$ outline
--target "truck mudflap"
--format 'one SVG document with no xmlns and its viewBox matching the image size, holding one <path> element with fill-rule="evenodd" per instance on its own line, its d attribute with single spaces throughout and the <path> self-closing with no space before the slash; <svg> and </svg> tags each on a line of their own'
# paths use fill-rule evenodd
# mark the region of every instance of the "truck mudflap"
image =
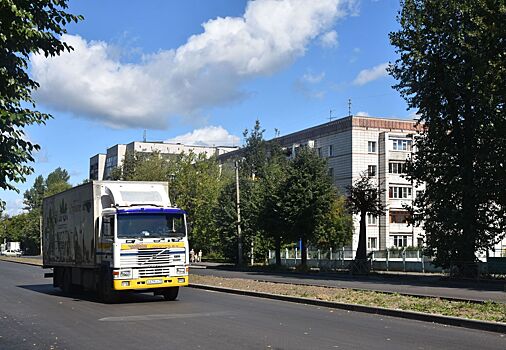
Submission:
<svg viewBox="0 0 506 350">
<path fill-rule="evenodd" d="M 148 289 L 163 288 L 185 286 L 189 285 L 189 280 L 187 275 L 183 275 L 181 276 L 173 276 L 169 277 L 165 276 L 156 276 L 144 278 L 132 279 L 115 279 L 113 282 L 113 290 L 125 290 Z"/>
</svg>

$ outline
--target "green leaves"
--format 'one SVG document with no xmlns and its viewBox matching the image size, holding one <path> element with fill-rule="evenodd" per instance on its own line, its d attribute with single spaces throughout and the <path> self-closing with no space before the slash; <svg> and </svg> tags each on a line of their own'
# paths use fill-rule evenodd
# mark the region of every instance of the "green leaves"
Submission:
<svg viewBox="0 0 506 350">
<path fill-rule="evenodd" d="M 70 22 L 78 22 L 82 17 L 69 14 L 61 10 L 67 8 L 66 0 L 19 1 L 13 0 L 1 0 L 0 6 L 0 131 L 0 188 L 7 190 L 16 190 L 14 183 L 24 182 L 27 175 L 33 173 L 33 168 L 24 164 L 33 162 L 33 152 L 39 149 L 38 145 L 26 140 L 23 128 L 28 125 L 45 123 L 51 116 L 28 108 L 21 108 L 23 102 L 35 107 L 31 94 L 38 86 L 37 82 L 30 79 L 26 70 L 28 66 L 29 55 L 34 53 L 41 52 L 48 56 L 55 56 L 66 50 L 72 50 L 67 44 L 61 42 L 59 38 L 66 31 L 63 26 Z"/>
<path fill-rule="evenodd" d="M 415 144 L 417 151 L 408 167 L 408 177 L 418 183 L 426 183 L 425 194 L 416 200 L 412 209 L 415 220 L 423 225 L 427 235 L 427 251 L 436 255 L 436 262 L 445 267 L 457 264 L 473 263 L 476 259 L 475 252 L 487 250 L 504 237 L 506 229 L 506 173 L 504 161 L 506 157 L 506 117 L 504 108 L 506 104 L 506 40 L 506 5 L 504 1 L 468 0 L 463 1 L 405 0 L 399 18 L 401 30 L 390 34 L 390 39 L 400 57 L 390 68 L 390 74 L 399 81 L 395 87 L 407 101 L 410 108 L 416 109 L 423 126 L 421 134 L 417 136 Z"/>
</svg>

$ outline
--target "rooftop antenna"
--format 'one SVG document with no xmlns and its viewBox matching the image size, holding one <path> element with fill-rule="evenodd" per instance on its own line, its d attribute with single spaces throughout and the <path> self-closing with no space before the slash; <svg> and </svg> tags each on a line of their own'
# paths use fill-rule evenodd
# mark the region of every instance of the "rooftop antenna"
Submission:
<svg viewBox="0 0 506 350">
<path fill-rule="evenodd" d="M 351 113 L 351 108 L 352 102 L 350 97 L 348 100 L 348 116 L 349 116 L 353 115 Z"/>
<path fill-rule="evenodd" d="M 148 130 L 144 129 L 143 134 L 143 142 L 146 142 L 147 138 L 147 131 Z"/>
<path fill-rule="evenodd" d="M 329 122 L 332 121 L 333 117 L 332 119 L 332 114 L 333 110 L 331 108 L 329 111 Z"/>
</svg>

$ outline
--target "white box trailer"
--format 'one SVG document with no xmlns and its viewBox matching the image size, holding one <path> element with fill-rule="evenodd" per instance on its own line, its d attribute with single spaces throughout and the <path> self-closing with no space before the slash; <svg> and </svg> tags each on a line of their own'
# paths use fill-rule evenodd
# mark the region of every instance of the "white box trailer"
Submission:
<svg viewBox="0 0 506 350">
<path fill-rule="evenodd" d="M 105 302 L 117 300 L 119 291 L 142 291 L 151 290 L 156 294 L 162 294 L 168 301 L 177 298 L 179 287 L 188 285 L 188 247 L 186 213 L 182 210 L 171 205 L 168 195 L 168 183 L 162 182 L 92 181 L 44 199 L 43 204 L 43 268 L 53 268 L 53 285 L 60 288 L 67 294 L 77 287 L 89 290 L 96 290 Z"/>
</svg>

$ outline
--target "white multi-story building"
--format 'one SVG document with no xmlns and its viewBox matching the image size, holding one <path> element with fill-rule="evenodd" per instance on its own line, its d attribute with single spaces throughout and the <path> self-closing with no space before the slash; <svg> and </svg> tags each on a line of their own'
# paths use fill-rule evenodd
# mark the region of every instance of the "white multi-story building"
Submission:
<svg viewBox="0 0 506 350">
<path fill-rule="evenodd" d="M 383 192 L 381 199 L 387 209 L 385 215 L 380 217 L 367 216 L 367 245 L 369 250 L 381 250 L 392 247 L 420 246 L 423 231 L 420 227 L 407 226 L 408 211 L 404 208 L 404 204 L 410 204 L 416 195 L 423 188 L 417 188 L 401 175 L 405 172 L 405 163 L 412 151 L 412 144 L 413 136 L 416 131 L 415 121 L 407 120 L 354 116 L 350 116 L 276 138 L 282 147 L 289 149 L 295 152 L 297 148 L 303 146 L 314 147 L 320 156 L 327 158 L 329 171 L 335 185 L 340 189 L 341 193 L 346 194 L 346 189 L 364 173 L 373 178 Z M 353 237 L 352 248 L 354 251 L 358 245 L 359 220 L 357 215 L 355 219 L 355 233 Z"/>
<path fill-rule="evenodd" d="M 106 154 L 98 154 L 90 158 L 90 162 L 89 175 L 91 180 L 102 180 L 109 179 L 112 170 L 121 165 L 127 152 L 144 153 L 149 153 L 158 152 L 164 155 L 178 155 L 182 153 L 188 153 L 192 152 L 196 154 L 205 154 L 208 158 L 214 155 L 216 156 L 239 149 L 238 147 L 220 146 L 213 147 L 209 146 L 187 145 L 179 143 L 149 142 L 143 142 L 135 141 L 128 144 L 118 144 L 108 148 Z"/>
</svg>

